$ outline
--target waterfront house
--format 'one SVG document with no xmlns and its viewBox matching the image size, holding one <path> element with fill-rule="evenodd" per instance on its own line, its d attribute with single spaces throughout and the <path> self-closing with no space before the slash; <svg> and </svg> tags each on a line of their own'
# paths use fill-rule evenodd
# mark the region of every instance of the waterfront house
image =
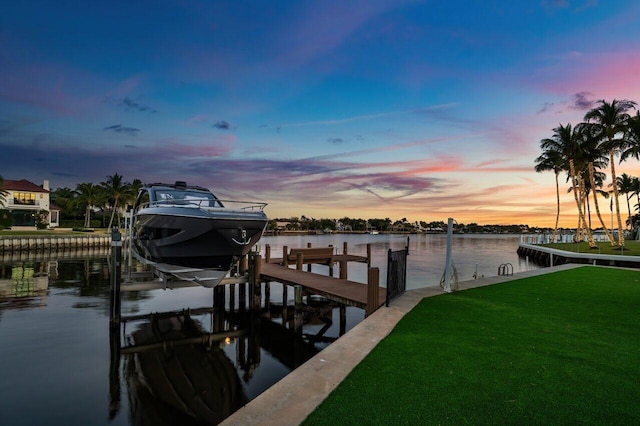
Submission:
<svg viewBox="0 0 640 426">
<path fill-rule="evenodd" d="M 37 229 L 36 217 L 42 212 L 42 218 L 49 228 L 58 227 L 60 209 L 54 206 L 50 202 L 49 180 L 44 180 L 42 187 L 25 179 L 19 180 L 14 180 L 4 179 L 4 184 L 2 188 L 7 194 L 5 197 L 4 209 L 8 210 L 13 216 L 12 229 Z"/>
</svg>

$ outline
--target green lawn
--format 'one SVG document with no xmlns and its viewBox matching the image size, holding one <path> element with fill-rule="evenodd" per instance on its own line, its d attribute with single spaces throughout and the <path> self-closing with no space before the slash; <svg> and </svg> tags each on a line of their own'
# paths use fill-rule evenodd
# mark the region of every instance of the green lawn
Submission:
<svg viewBox="0 0 640 426">
<path fill-rule="evenodd" d="M 625 248 L 613 248 L 609 242 L 602 242 L 596 243 L 599 247 L 596 249 L 590 249 L 587 242 L 575 243 L 563 243 L 541 244 L 541 246 L 572 252 L 608 254 L 613 255 L 625 255 L 640 256 L 640 241 L 632 240 L 625 240 Z"/>
<path fill-rule="evenodd" d="M 580 268 L 425 299 L 400 321 L 392 333 L 373 350 L 305 421 L 307 425 L 363 424 L 492 424 L 640 424 L 640 271 L 585 266 Z"/>
</svg>

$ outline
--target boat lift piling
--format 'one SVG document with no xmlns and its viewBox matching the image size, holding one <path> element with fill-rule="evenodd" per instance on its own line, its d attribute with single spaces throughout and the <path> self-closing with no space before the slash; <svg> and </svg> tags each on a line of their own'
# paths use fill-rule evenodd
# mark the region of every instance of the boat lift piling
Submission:
<svg viewBox="0 0 640 426">
<path fill-rule="evenodd" d="M 111 234 L 111 253 L 110 284 L 110 323 L 112 327 L 119 327 L 121 316 L 121 304 L 120 291 L 122 275 L 121 277 L 122 247 L 122 237 L 118 229 L 114 227 Z"/>
</svg>

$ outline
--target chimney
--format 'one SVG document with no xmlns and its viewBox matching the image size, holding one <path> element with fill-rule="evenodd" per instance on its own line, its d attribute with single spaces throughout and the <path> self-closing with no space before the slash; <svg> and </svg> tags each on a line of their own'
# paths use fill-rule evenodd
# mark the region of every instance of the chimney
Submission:
<svg viewBox="0 0 640 426">
<path fill-rule="evenodd" d="M 49 180 L 44 180 L 43 183 L 42 188 L 48 191 L 49 191 L 50 187 L 49 189 Z"/>
</svg>

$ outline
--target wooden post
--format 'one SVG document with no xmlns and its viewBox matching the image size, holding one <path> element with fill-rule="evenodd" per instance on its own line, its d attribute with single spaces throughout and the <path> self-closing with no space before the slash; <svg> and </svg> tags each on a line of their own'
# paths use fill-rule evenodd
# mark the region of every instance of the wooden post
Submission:
<svg viewBox="0 0 640 426">
<path fill-rule="evenodd" d="M 348 243 L 345 241 L 343 244 L 343 254 L 346 255 L 348 254 Z"/>
<path fill-rule="evenodd" d="M 371 267 L 371 244 L 369 243 L 368 242 L 366 246 L 367 254 L 367 266 L 368 268 Z"/>
<path fill-rule="evenodd" d="M 265 261 L 266 263 L 270 263 L 271 259 L 271 248 L 269 244 L 268 243 L 265 247 Z"/>
<path fill-rule="evenodd" d="M 120 353 L 121 347 L 120 334 L 120 328 L 111 327 L 109 332 L 110 340 L 110 357 L 109 380 L 109 418 L 110 420 L 114 419 L 120 410 L 121 402 L 120 369 Z"/>
<path fill-rule="evenodd" d="M 288 291 L 287 285 L 283 283 L 282 300 L 282 325 L 286 328 L 287 317 L 287 313 Z"/>
<path fill-rule="evenodd" d="M 239 311 L 244 312 L 246 308 L 246 300 L 247 284 L 240 284 L 239 287 L 239 294 L 238 299 Z"/>
<path fill-rule="evenodd" d="M 342 279 L 346 280 L 347 278 L 347 274 L 348 262 L 345 260 L 341 260 L 340 263 L 339 278 Z"/>
<path fill-rule="evenodd" d="M 214 307 L 213 330 L 214 333 L 219 333 L 224 331 L 224 319 L 226 300 L 226 286 L 222 285 L 213 287 L 213 301 Z"/>
<path fill-rule="evenodd" d="M 341 304 L 339 310 L 340 319 L 339 330 L 339 336 L 345 335 L 346 331 L 346 306 Z"/>
<path fill-rule="evenodd" d="M 234 313 L 235 309 L 235 293 L 236 285 L 234 284 L 230 284 L 229 287 L 229 311 Z"/>
<path fill-rule="evenodd" d="M 249 258 L 248 260 L 249 255 L 245 255 L 240 259 L 239 264 L 239 274 L 243 277 L 248 270 L 249 268 Z"/>
<path fill-rule="evenodd" d="M 300 271 L 303 269 L 303 263 L 304 261 L 302 252 L 298 252 L 296 256 L 296 269 Z"/>
<path fill-rule="evenodd" d="M 307 266 L 307 272 L 312 272 L 312 265 L 310 262 Z M 307 248 L 312 248 L 312 243 L 310 242 L 307 243 Z"/>
<path fill-rule="evenodd" d="M 112 228 L 111 253 L 111 275 L 110 279 L 111 283 L 110 294 L 110 322 L 113 327 L 117 326 L 119 329 L 121 316 L 121 300 L 120 296 L 121 274 L 122 241 L 120 233 L 116 227 Z"/>
<path fill-rule="evenodd" d="M 294 299 L 295 303 L 294 318 L 294 331 L 301 334 L 303 326 L 303 315 L 302 306 L 303 308 L 302 299 L 302 286 L 296 285 L 294 288 Z"/>
<path fill-rule="evenodd" d="M 283 260 L 282 262 L 283 266 L 287 267 L 288 265 L 288 246 L 283 246 Z"/>
<path fill-rule="evenodd" d="M 368 268 L 367 293 L 367 307 L 366 311 L 365 316 L 371 315 L 379 306 L 379 268 Z"/>
<path fill-rule="evenodd" d="M 262 306 L 261 276 L 261 268 L 262 260 L 261 256 L 253 252 L 251 262 L 253 273 L 250 277 L 251 293 L 251 306 L 253 310 L 260 310 Z"/>
<path fill-rule="evenodd" d="M 265 302 L 265 307 L 266 311 L 267 319 L 271 319 L 271 311 L 270 290 L 270 282 L 266 281 L 268 282 L 265 282 L 264 296 Z"/>
</svg>

